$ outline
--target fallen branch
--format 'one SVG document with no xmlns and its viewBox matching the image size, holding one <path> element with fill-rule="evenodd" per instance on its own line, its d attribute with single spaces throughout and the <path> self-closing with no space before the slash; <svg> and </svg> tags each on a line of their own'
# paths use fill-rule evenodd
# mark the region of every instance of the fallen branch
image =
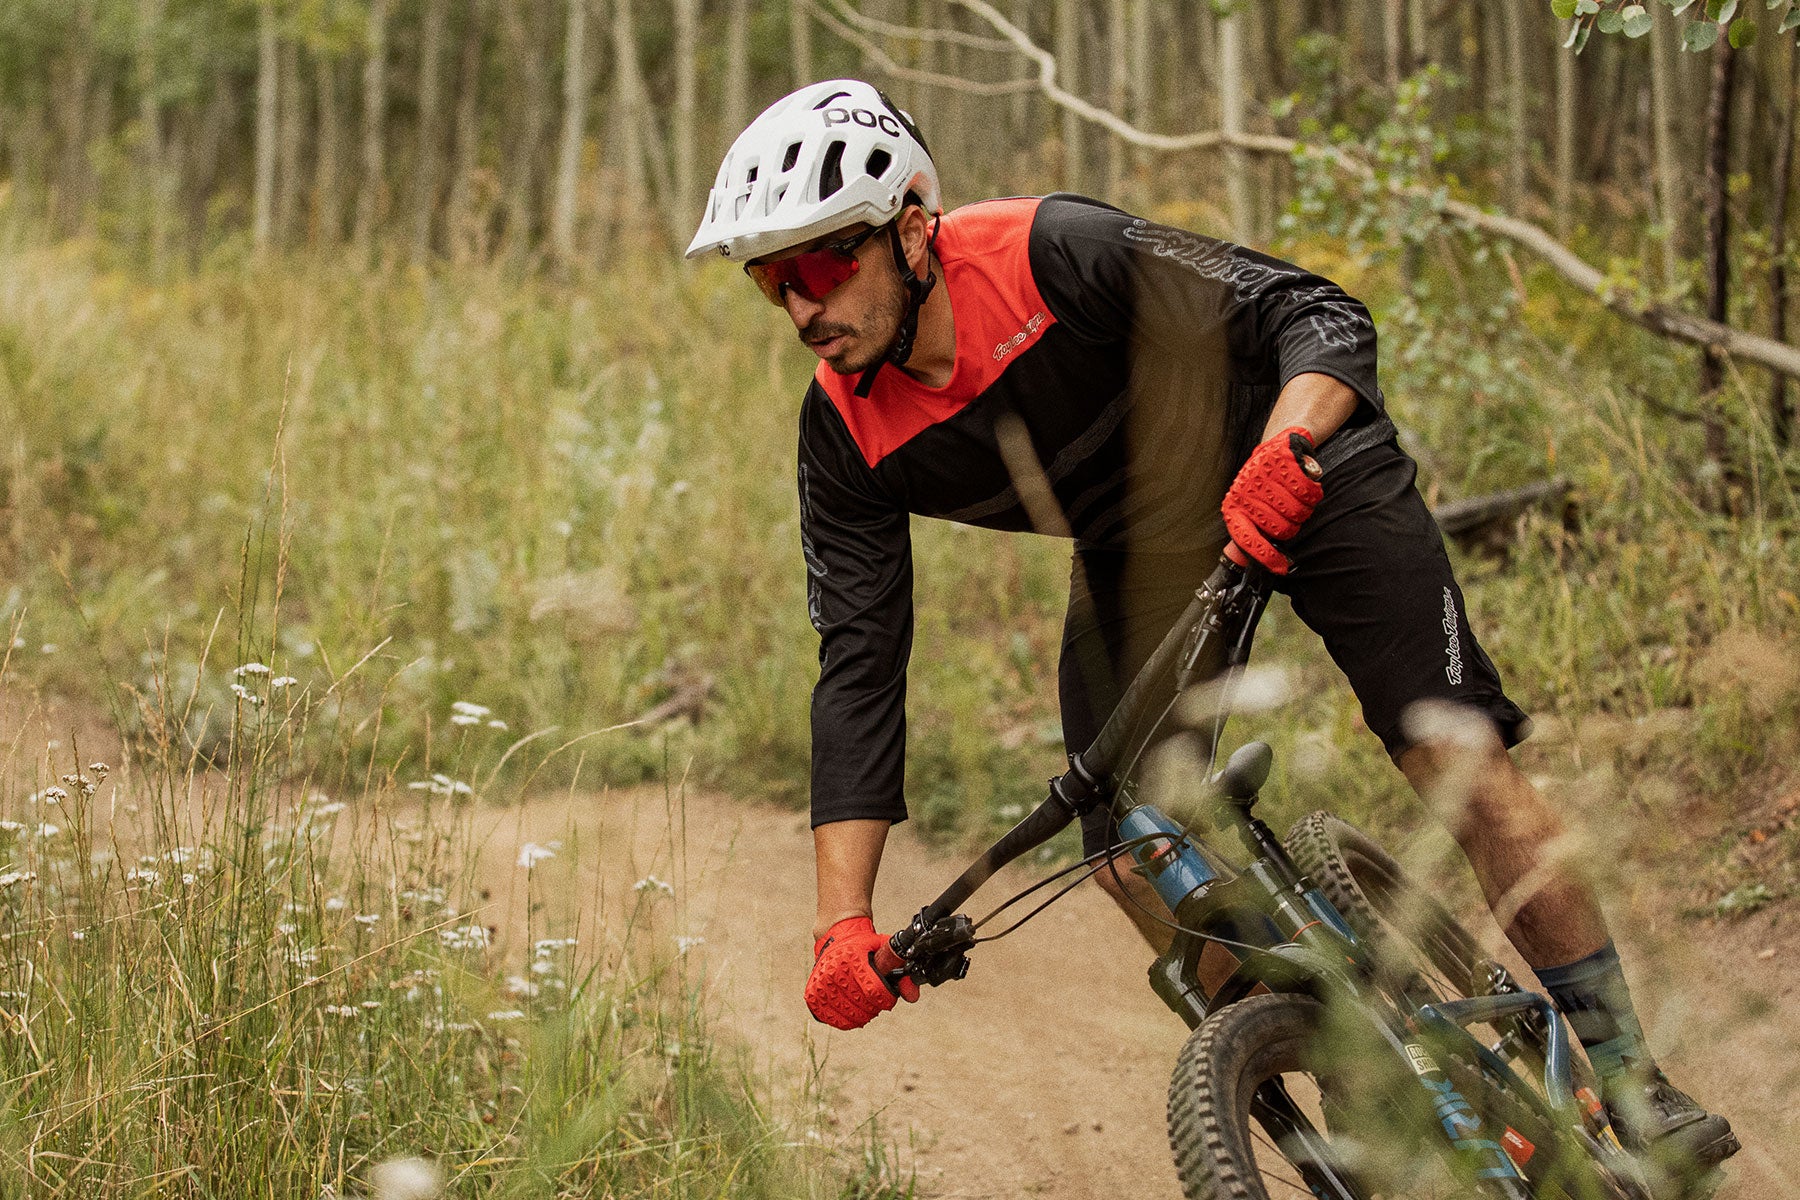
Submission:
<svg viewBox="0 0 1800 1200">
<path fill-rule="evenodd" d="M 1390 184 L 1392 194 L 1425 200 L 1438 215 L 1515 243 L 1539 257 L 1566 281 L 1599 300 L 1604 307 L 1630 322 L 1666 338 L 1716 350 L 1800 380 L 1800 348 L 1703 318 L 1667 305 L 1639 303 L 1608 286 L 1605 275 L 1543 229 L 1523 220 L 1437 195 L 1424 187 Z M 1375 177 L 1371 166 L 1336 147 L 1314 145 L 1275 135 L 1206 131 L 1177 135 L 1150 133 L 1058 86 L 1056 59 L 985 0 L 951 0 L 986 22 L 1037 66 L 1037 79 L 985 84 L 900 66 L 865 37 L 808 0 L 826 24 L 870 54 L 884 69 L 902 77 L 992 96 L 1034 87 L 1050 100 L 1138 147 L 1171 152 L 1230 146 L 1253 152 L 1284 155 L 1315 154 L 1346 173 L 1364 179 Z M 864 26 L 897 36 L 928 36 L 928 31 L 880 23 L 856 14 Z"/>
<path fill-rule="evenodd" d="M 1037 83 L 1029 78 L 985 83 L 903 65 L 889 55 L 878 44 L 845 22 L 851 22 L 868 31 L 892 36 L 962 42 L 961 38 L 931 37 L 932 31 L 880 22 L 865 16 L 847 5 L 835 4 L 830 7 L 818 0 L 806 0 L 807 6 L 822 24 L 859 49 L 887 73 L 895 77 L 934 85 L 975 95 L 992 96 L 1015 94 L 1036 89 Z M 1004 44 L 987 39 L 975 39 L 984 45 L 997 47 Z"/>
<path fill-rule="evenodd" d="M 1467 542 L 1479 539 L 1497 526 L 1511 521 L 1528 510 L 1537 507 L 1556 508 L 1565 502 L 1571 487 L 1569 479 L 1558 477 L 1494 493 L 1445 503 L 1433 508 L 1432 513 L 1445 535 Z"/>
</svg>

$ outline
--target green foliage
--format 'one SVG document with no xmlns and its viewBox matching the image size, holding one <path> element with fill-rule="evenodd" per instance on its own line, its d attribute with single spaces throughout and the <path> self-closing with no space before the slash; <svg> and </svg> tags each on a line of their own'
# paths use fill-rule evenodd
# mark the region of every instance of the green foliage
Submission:
<svg viewBox="0 0 1800 1200">
<path fill-rule="evenodd" d="M 1573 22 L 1565 44 L 1580 52 L 1591 32 L 1641 37 L 1651 31 L 1654 15 L 1642 0 L 1551 0 L 1551 10 L 1556 19 Z M 1754 45 L 1763 20 L 1753 15 L 1738 15 L 1740 0 L 1705 0 L 1699 17 L 1686 19 L 1681 30 L 1681 47 L 1690 52 L 1703 52 L 1715 46 L 1723 35 L 1733 48 L 1744 49 Z M 1800 4 L 1793 0 L 1766 0 L 1768 13 L 1781 12 L 1775 32 L 1786 33 L 1800 25 Z M 1669 18 L 1680 17 L 1692 6 L 1695 0 L 1659 0 L 1670 11 Z"/>
</svg>

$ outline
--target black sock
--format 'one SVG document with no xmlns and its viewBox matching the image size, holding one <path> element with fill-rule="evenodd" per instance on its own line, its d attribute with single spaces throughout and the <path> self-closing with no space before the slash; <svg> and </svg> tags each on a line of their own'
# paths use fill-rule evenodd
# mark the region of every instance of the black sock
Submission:
<svg viewBox="0 0 1800 1200">
<path fill-rule="evenodd" d="M 1654 1068 L 1614 945 L 1611 940 L 1591 955 L 1562 966 L 1536 969 L 1535 973 L 1579 1039 L 1603 1086 L 1626 1072 L 1646 1072 Z"/>
</svg>

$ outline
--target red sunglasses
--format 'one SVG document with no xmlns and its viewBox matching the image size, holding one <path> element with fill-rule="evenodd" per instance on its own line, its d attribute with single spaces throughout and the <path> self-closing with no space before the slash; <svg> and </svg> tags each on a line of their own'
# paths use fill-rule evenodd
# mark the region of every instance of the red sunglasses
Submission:
<svg viewBox="0 0 1800 1200">
<path fill-rule="evenodd" d="M 761 263 L 745 263 L 744 270 L 773 304 L 784 307 L 784 292 L 791 288 L 807 299 L 816 302 L 847 281 L 857 272 L 860 264 L 854 252 L 883 227 L 874 227 L 834 242 L 830 242 L 789 258 Z"/>
</svg>

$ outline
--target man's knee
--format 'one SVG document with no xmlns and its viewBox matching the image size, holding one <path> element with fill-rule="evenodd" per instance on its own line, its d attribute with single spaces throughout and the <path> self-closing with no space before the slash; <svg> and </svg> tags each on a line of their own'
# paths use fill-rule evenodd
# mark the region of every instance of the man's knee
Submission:
<svg viewBox="0 0 1800 1200">
<path fill-rule="evenodd" d="M 1515 764 L 1494 722 L 1481 713 L 1439 704 L 1418 705 L 1406 715 L 1410 745 L 1395 761 L 1414 789 L 1438 811 L 1459 842 L 1466 844 L 1470 839 L 1496 836 L 1533 837 L 1551 834 L 1555 819 L 1537 791 Z"/>
</svg>

